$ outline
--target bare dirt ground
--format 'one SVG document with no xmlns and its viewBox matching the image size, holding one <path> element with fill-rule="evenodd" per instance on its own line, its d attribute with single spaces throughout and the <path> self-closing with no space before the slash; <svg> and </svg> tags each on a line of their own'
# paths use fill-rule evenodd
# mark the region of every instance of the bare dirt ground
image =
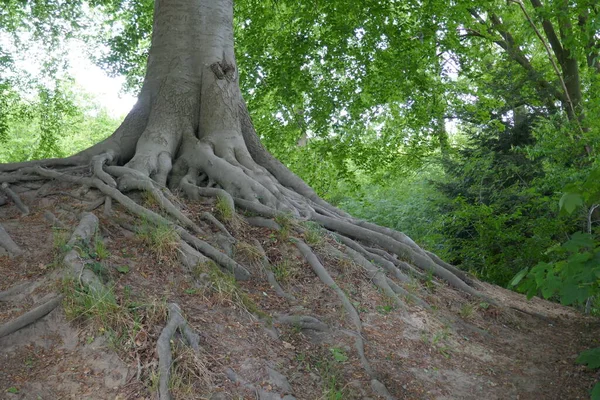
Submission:
<svg viewBox="0 0 600 400">
<path fill-rule="evenodd" d="M 100 306 L 90 305 L 86 312 L 73 307 L 76 276 L 67 281 L 61 275 L 62 247 L 89 203 L 59 194 L 36 200 L 23 195 L 32 212 L 24 217 L 10 204 L 0 207 L 0 223 L 26 253 L 14 259 L 0 253 L 0 292 L 23 283 L 31 284 L 9 301 L 0 301 L 0 325 L 8 322 L 58 293 L 65 293 L 63 304 L 39 321 L 0 339 L 0 399 L 156 399 L 157 378 L 156 341 L 166 321 L 165 304 L 178 303 L 190 325 L 200 334 L 200 354 L 191 354 L 172 341 L 175 351 L 170 388 L 175 398 L 184 399 L 376 399 L 354 348 L 351 328 L 337 295 L 318 279 L 293 245 L 280 233 L 239 223 L 227 226 L 238 241 L 233 250 L 234 257 L 251 271 L 254 278 L 231 287 L 228 280 L 207 270 L 187 270 L 177 260 L 177 250 L 158 252 L 139 235 L 123 228 L 118 220 L 134 225 L 141 223 L 115 206 L 110 219 L 97 210 L 101 228 L 97 235 L 105 251 L 87 255 L 94 261 L 89 264 L 111 290 L 117 305 L 113 316 L 99 313 Z M 359 312 L 364 328 L 365 354 L 390 393 L 397 399 L 585 399 L 600 374 L 573 363 L 580 351 L 600 344 L 600 323 L 569 308 L 537 299 L 528 302 L 523 296 L 486 283 L 481 290 L 500 305 L 488 304 L 431 281 L 403 286 L 432 305 L 431 311 L 409 303 L 407 312 L 402 312 L 368 281 L 359 268 L 326 255 L 318 243 L 311 246 Z M 252 239 L 259 240 L 283 288 L 297 299 L 293 302 L 277 295 L 252 257 Z M 313 316 L 329 326 L 324 333 L 277 323 L 280 314 Z M 65 224 L 66 229 L 56 229 L 43 216 L 49 210 Z M 187 205 L 189 215 L 198 215 L 203 210 L 213 210 L 214 204 Z"/>
</svg>

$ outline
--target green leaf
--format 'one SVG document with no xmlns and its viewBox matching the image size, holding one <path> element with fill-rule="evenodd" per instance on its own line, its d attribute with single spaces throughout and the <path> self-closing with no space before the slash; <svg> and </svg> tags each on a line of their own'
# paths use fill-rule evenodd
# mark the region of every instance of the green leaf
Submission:
<svg viewBox="0 0 600 400">
<path fill-rule="evenodd" d="M 334 358 L 337 362 L 344 362 L 348 360 L 348 357 L 342 349 L 337 348 L 333 347 L 335 348 L 330 348 L 330 350 Z"/>
<path fill-rule="evenodd" d="M 569 215 L 579 206 L 583 206 L 583 199 L 580 194 L 576 193 L 572 193 L 566 192 L 568 193 L 564 193 L 559 202 L 559 209 L 562 210 L 564 209 Z"/>
<path fill-rule="evenodd" d="M 591 400 L 600 400 L 600 382 L 598 382 L 594 387 L 592 390 L 591 395 Z"/>
<path fill-rule="evenodd" d="M 10 393 L 15 394 L 19 393 L 19 389 L 15 387 L 11 387 L 7 389 L 7 392 Z"/>
<path fill-rule="evenodd" d="M 125 266 L 120 266 L 116 268 L 117 271 L 123 274 L 129 273 L 130 269 L 127 265 L 123 265 Z"/>
<path fill-rule="evenodd" d="M 521 280 L 525 277 L 529 270 L 529 268 L 525 267 L 527 268 L 522 269 L 519 273 L 518 272 L 510 283 L 510 286 L 514 286 L 518 285 Z"/>
<path fill-rule="evenodd" d="M 595 369 L 600 368 L 600 347 L 596 348 L 590 349 L 584 351 L 580 354 L 576 360 L 576 363 L 586 365 L 590 368 Z"/>
</svg>

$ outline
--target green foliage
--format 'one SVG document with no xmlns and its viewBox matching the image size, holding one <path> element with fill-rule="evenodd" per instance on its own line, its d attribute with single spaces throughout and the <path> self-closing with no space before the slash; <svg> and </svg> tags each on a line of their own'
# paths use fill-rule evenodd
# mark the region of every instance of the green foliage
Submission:
<svg viewBox="0 0 600 400">
<path fill-rule="evenodd" d="M 335 361 L 340 363 L 344 362 L 348 360 L 348 357 L 343 349 L 336 347 L 334 347 L 329 349 Z"/>
<path fill-rule="evenodd" d="M 584 351 L 580 354 L 576 360 L 576 363 L 583 364 L 592 369 L 596 369 L 600 368 L 600 347 Z"/>
<path fill-rule="evenodd" d="M 583 364 L 592 369 L 596 369 L 600 368 L 600 347 L 583 351 L 576 360 L 576 363 Z M 597 382 L 591 392 L 591 400 L 600 400 L 600 382 Z"/>
<path fill-rule="evenodd" d="M 516 276 L 512 283 L 531 297 L 539 293 L 546 299 L 557 298 L 562 304 L 569 305 L 576 304 L 583 305 L 587 299 L 600 294 L 600 244 L 596 243 L 591 235 L 583 233 L 574 233 L 570 240 L 549 250 L 549 253 L 558 261 L 550 262 L 541 262 L 532 268 L 525 276 L 523 272 Z"/>
</svg>

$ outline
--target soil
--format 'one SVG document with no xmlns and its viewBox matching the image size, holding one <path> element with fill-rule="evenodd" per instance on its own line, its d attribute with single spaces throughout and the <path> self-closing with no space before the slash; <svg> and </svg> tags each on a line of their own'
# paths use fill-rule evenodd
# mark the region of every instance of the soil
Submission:
<svg viewBox="0 0 600 400">
<path fill-rule="evenodd" d="M 112 218 L 105 217 L 100 209 L 93 211 L 101 219 L 98 237 L 107 251 L 105 256 L 88 255 L 118 303 L 136 316 L 134 325 L 125 325 L 136 333 L 121 340 L 110 323 L 94 321 L 90 314 L 67 314 L 69 300 L 37 322 L 0 339 L 0 399 L 156 399 L 156 341 L 166 322 L 165 303 L 178 303 L 191 327 L 200 335 L 200 354 L 190 355 L 174 338 L 172 346 L 175 350 L 171 391 L 176 399 L 252 399 L 259 398 L 336 399 L 378 399 L 353 347 L 352 327 L 336 294 L 320 281 L 285 235 L 239 222 L 225 224 L 238 241 L 232 256 L 252 273 L 250 281 L 241 282 L 233 295 L 210 279 L 210 271 L 188 270 L 177 260 L 177 248 L 161 252 L 116 221 L 137 225 L 142 223 L 114 205 Z M 524 296 L 493 285 L 483 284 L 481 291 L 500 305 L 487 304 L 443 285 L 420 284 L 403 286 L 432 305 L 431 311 L 408 303 L 406 313 L 399 309 L 374 286 L 359 268 L 329 256 L 318 243 L 311 245 L 328 271 L 349 297 L 359 313 L 364 327 L 365 353 L 380 379 L 396 399 L 586 399 L 600 374 L 574 363 L 579 351 L 600 345 L 600 322 L 573 309 L 538 299 L 527 300 Z M 21 193 L 32 213 L 23 217 L 13 205 L 0 206 L 0 222 L 25 254 L 14 259 L 0 253 L 0 292 L 23 283 L 31 284 L 7 301 L 0 301 L 0 325 L 8 322 L 65 289 L 61 271 L 62 242 L 71 233 L 92 197 L 80 201 L 60 193 L 39 199 Z M 268 283 L 265 275 L 246 245 L 255 239 L 260 242 L 284 290 L 297 298 L 295 303 L 278 296 Z M 331 328 L 324 333 L 276 323 L 278 314 L 315 316 Z M 212 202 L 181 204 L 192 218 L 207 210 L 218 215 Z M 68 227 L 65 231 L 55 228 L 43 217 L 46 210 L 52 212 Z M 151 317 L 139 310 L 154 310 Z M 211 229 L 198 218 L 194 221 Z M 230 370 L 239 378 L 232 381 Z"/>
</svg>

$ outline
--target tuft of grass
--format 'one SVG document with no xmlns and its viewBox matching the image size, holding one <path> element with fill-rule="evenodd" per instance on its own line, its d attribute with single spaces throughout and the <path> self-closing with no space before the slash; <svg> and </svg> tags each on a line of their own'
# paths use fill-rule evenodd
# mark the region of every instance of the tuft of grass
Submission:
<svg viewBox="0 0 600 400">
<path fill-rule="evenodd" d="M 94 239 L 94 251 L 98 259 L 101 260 L 107 259 L 110 255 L 110 253 L 106 247 L 105 243 L 104 242 L 99 235 L 96 235 Z"/>
<path fill-rule="evenodd" d="M 242 241 L 238 241 L 235 246 L 236 254 L 253 265 L 259 264 L 263 261 L 263 256 L 260 250 L 256 247 L 246 242 Z"/>
<path fill-rule="evenodd" d="M 272 266 L 271 269 L 274 274 L 277 281 L 281 284 L 289 284 L 295 281 L 299 278 L 300 274 L 299 265 L 296 263 L 286 258 L 285 258 L 280 261 Z"/>
<path fill-rule="evenodd" d="M 459 311 L 459 315 L 464 319 L 468 319 L 472 317 L 474 312 L 474 306 L 470 303 L 464 303 Z"/>
<path fill-rule="evenodd" d="M 210 284 L 207 288 L 215 298 L 218 303 L 231 305 L 252 315 L 256 315 L 260 317 L 268 317 L 265 313 L 260 310 L 257 305 L 239 286 L 233 275 L 225 272 L 213 261 L 208 261 L 198 265 L 192 273 L 195 276 L 199 276 L 204 273 L 208 275 Z"/>
<path fill-rule="evenodd" d="M 142 193 L 142 201 L 145 207 L 150 208 L 151 208 L 158 205 L 157 202 L 155 198 L 150 191 L 144 190 Z"/>
<path fill-rule="evenodd" d="M 306 242 L 310 245 L 317 246 L 323 243 L 326 233 L 323 229 L 319 224 L 312 221 L 307 221 L 302 224 L 306 228 L 304 232 L 304 238 Z"/>
<path fill-rule="evenodd" d="M 272 271 L 276 279 L 280 283 L 287 283 L 291 276 L 290 260 L 284 259 L 272 267 Z"/>
<path fill-rule="evenodd" d="M 90 324 L 95 331 L 102 335 L 106 335 L 115 349 L 125 352 L 134 348 L 141 337 L 147 337 L 150 329 L 167 319 L 167 308 L 164 302 L 151 302 L 147 304 L 135 303 L 129 300 L 119 301 L 112 288 L 105 288 L 100 291 L 91 290 L 72 279 L 67 279 L 63 281 L 61 290 L 64 295 L 63 304 L 64 310 L 68 320 Z"/>
<path fill-rule="evenodd" d="M 54 268 L 58 268 L 62 266 L 63 260 L 65 255 L 70 249 L 67 244 L 69 239 L 69 235 L 67 231 L 58 228 L 54 228 L 52 233 L 53 237 L 53 259 L 49 267 Z"/>
<path fill-rule="evenodd" d="M 230 222 L 234 219 L 235 211 L 225 199 L 219 196 L 218 195 L 215 207 L 217 214 L 220 218 L 222 220 L 226 222 Z"/>
<path fill-rule="evenodd" d="M 175 398 L 193 398 L 195 393 L 209 393 L 214 385 L 214 378 L 213 374 L 209 369 L 205 354 L 197 352 L 185 345 L 180 341 L 176 341 L 173 346 L 173 363 L 171 367 L 171 372 L 169 386 Z"/>
<path fill-rule="evenodd" d="M 142 240 L 158 258 L 169 262 L 173 262 L 178 258 L 179 238 L 175 230 L 172 226 L 165 224 L 154 225 L 150 222 L 144 219 L 138 228 L 137 233 L 138 238 Z"/>
<path fill-rule="evenodd" d="M 323 381 L 323 399 L 330 400 L 342 400 L 351 396 L 348 392 L 347 386 L 343 385 L 341 372 L 336 364 L 337 361 L 333 361 L 324 359 L 316 362 L 317 369 Z M 335 357 L 335 353 L 332 352 L 332 356 Z"/>
</svg>

